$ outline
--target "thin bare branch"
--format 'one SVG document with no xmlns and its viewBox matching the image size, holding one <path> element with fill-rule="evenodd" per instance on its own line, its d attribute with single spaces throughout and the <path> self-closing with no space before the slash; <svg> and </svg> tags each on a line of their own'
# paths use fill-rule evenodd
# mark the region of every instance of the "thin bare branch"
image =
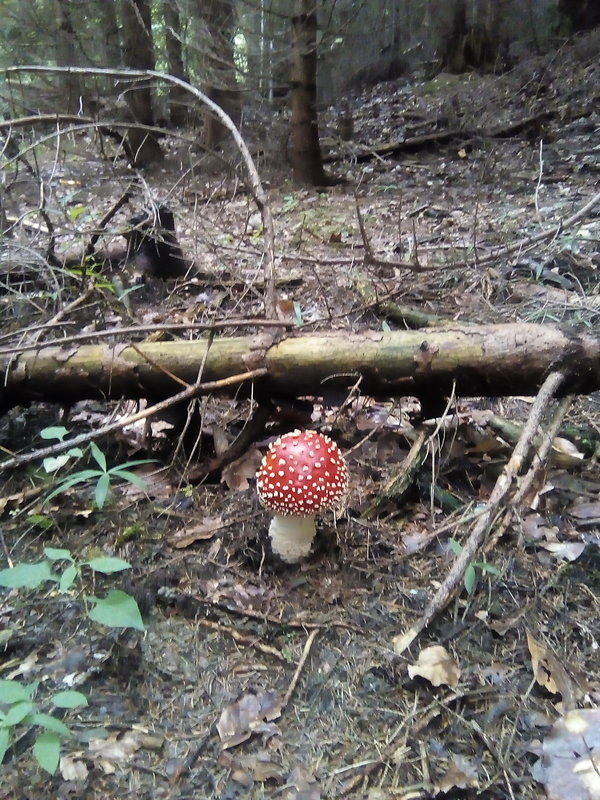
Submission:
<svg viewBox="0 0 600 800">
<path fill-rule="evenodd" d="M 558 371 L 550 374 L 542 386 L 532 406 L 530 415 L 510 458 L 494 487 L 485 510 L 476 522 L 468 539 L 448 574 L 427 606 L 420 619 L 406 632 L 394 638 L 394 651 L 399 654 L 405 651 L 421 633 L 448 604 L 460 585 L 467 568 L 483 544 L 495 520 L 505 509 L 505 501 L 521 468 L 539 428 L 544 412 L 565 379 L 565 375 Z"/>
<path fill-rule="evenodd" d="M 211 109 L 215 115 L 230 133 L 241 155 L 249 176 L 250 188 L 254 200 L 260 212 L 264 231 L 264 243 L 265 311 L 267 318 L 275 319 L 275 244 L 273 220 L 267 193 L 262 184 L 256 166 L 244 139 L 228 114 L 204 93 L 184 80 L 168 74 L 152 70 L 135 70 L 75 67 L 49 67 L 37 65 L 13 66 L 0 70 L 0 74 L 35 73 L 61 73 L 85 75 L 102 75 L 124 80 L 136 80 L 152 79 L 176 85 L 187 91 Z"/>
</svg>

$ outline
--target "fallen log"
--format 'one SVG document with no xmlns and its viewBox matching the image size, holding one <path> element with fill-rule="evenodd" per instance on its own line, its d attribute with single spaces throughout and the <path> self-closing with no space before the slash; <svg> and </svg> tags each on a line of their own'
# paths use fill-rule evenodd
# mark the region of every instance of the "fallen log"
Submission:
<svg viewBox="0 0 600 800">
<path fill-rule="evenodd" d="M 524 132 L 531 135 L 536 133 L 544 123 L 554 117 L 556 113 L 551 110 L 545 110 L 497 127 L 489 129 L 466 129 L 462 128 L 439 130 L 433 130 L 429 132 L 408 137 L 400 141 L 394 141 L 373 145 L 367 149 L 359 150 L 349 155 L 357 163 L 361 163 L 378 158 L 395 155 L 401 153 L 411 153 L 430 148 L 434 145 L 443 145 L 455 140 L 460 140 L 464 142 L 475 139 L 496 138 L 506 139 Z M 342 158 L 348 157 L 348 153 L 337 153 L 323 158 L 325 163 L 338 161 Z"/>
<path fill-rule="evenodd" d="M 249 370 L 266 369 L 254 387 L 274 396 L 323 396 L 332 391 L 347 391 L 358 383 L 361 392 L 379 398 L 414 395 L 431 404 L 452 393 L 458 396 L 535 395 L 550 371 L 561 369 L 566 376 L 561 392 L 586 394 L 600 389 L 600 337 L 555 326 L 518 323 L 487 325 L 454 324 L 434 329 L 393 332 L 373 331 L 289 335 L 279 340 L 271 333 L 209 340 L 75 345 L 39 344 L 13 350 L 0 349 L 0 365 L 4 378 L 0 393 L 0 405 L 5 408 L 34 401 L 43 401 L 69 404 L 82 399 L 161 398 L 180 392 L 182 384 L 222 380 Z"/>
</svg>

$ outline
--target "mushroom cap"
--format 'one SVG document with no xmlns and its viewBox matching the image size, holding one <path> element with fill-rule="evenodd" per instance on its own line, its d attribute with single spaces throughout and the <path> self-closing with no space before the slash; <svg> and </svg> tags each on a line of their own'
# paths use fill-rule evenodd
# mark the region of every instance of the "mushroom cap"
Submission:
<svg viewBox="0 0 600 800">
<path fill-rule="evenodd" d="M 259 499 L 266 509 L 276 514 L 284 515 L 311 516 L 320 511 L 340 508 L 344 503 L 348 486 L 348 470 L 344 459 L 338 447 L 329 437 L 311 430 L 296 430 L 282 436 L 272 443 L 263 459 L 257 475 L 257 487 Z"/>
</svg>

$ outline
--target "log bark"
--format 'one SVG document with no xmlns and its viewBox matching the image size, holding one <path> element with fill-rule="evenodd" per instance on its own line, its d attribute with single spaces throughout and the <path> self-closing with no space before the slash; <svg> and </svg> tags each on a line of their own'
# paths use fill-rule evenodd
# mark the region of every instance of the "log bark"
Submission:
<svg viewBox="0 0 600 800">
<path fill-rule="evenodd" d="M 216 337 L 209 346 L 208 340 L 123 344 L 108 344 L 49 346 L 33 345 L 28 349 L 0 349 L 0 365 L 4 378 L 0 394 L 0 403 L 4 408 L 33 401 L 69 403 L 88 398 L 165 398 L 182 389 L 172 375 L 189 384 L 197 382 L 201 363 L 205 362 L 200 381 L 216 381 L 262 367 L 268 371 L 253 389 L 274 396 L 324 396 L 333 391 L 346 391 L 358 382 L 361 393 L 381 398 L 414 395 L 431 404 L 454 392 L 458 396 L 535 395 L 550 371 L 561 369 L 566 375 L 563 393 L 587 393 L 600 390 L 600 337 L 562 329 L 557 326 L 514 323 L 484 326 L 455 324 L 439 329 L 394 332 L 366 331 L 358 333 L 341 332 L 291 336 L 277 340 L 270 332 L 243 337 Z"/>
</svg>

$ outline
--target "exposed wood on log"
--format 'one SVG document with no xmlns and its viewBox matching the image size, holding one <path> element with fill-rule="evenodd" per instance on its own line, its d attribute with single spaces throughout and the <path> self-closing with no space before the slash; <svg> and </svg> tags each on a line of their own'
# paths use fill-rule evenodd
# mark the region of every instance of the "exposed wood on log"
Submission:
<svg viewBox="0 0 600 800">
<path fill-rule="evenodd" d="M 452 392 L 462 396 L 535 395 L 548 373 L 559 368 L 565 372 L 564 392 L 585 393 L 600 390 L 600 338 L 589 334 L 563 330 L 556 326 L 514 323 L 484 326 L 452 324 L 445 328 L 395 332 L 368 331 L 361 333 L 338 332 L 283 338 L 280 342 L 267 332 L 247 337 L 215 338 L 209 346 L 207 340 L 108 345 L 104 344 L 51 346 L 0 354 L 0 367 L 4 376 L 0 402 L 4 408 L 31 401 L 70 403 L 87 398 L 166 397 L 180 390 L 172 375 L 191 385 L 199 380 L 198 371 L 205 358 L 201 381 L 220 380 L 252 369 L 263 368 L 267 370 L 258 387 L 268 394 L 284 396 L 326 395 L 331 391 L 346 391 L 358 382 L 361 392 L 378 397 L 415 395 L 427 400 L 440 399 Z"/>
</svg>

